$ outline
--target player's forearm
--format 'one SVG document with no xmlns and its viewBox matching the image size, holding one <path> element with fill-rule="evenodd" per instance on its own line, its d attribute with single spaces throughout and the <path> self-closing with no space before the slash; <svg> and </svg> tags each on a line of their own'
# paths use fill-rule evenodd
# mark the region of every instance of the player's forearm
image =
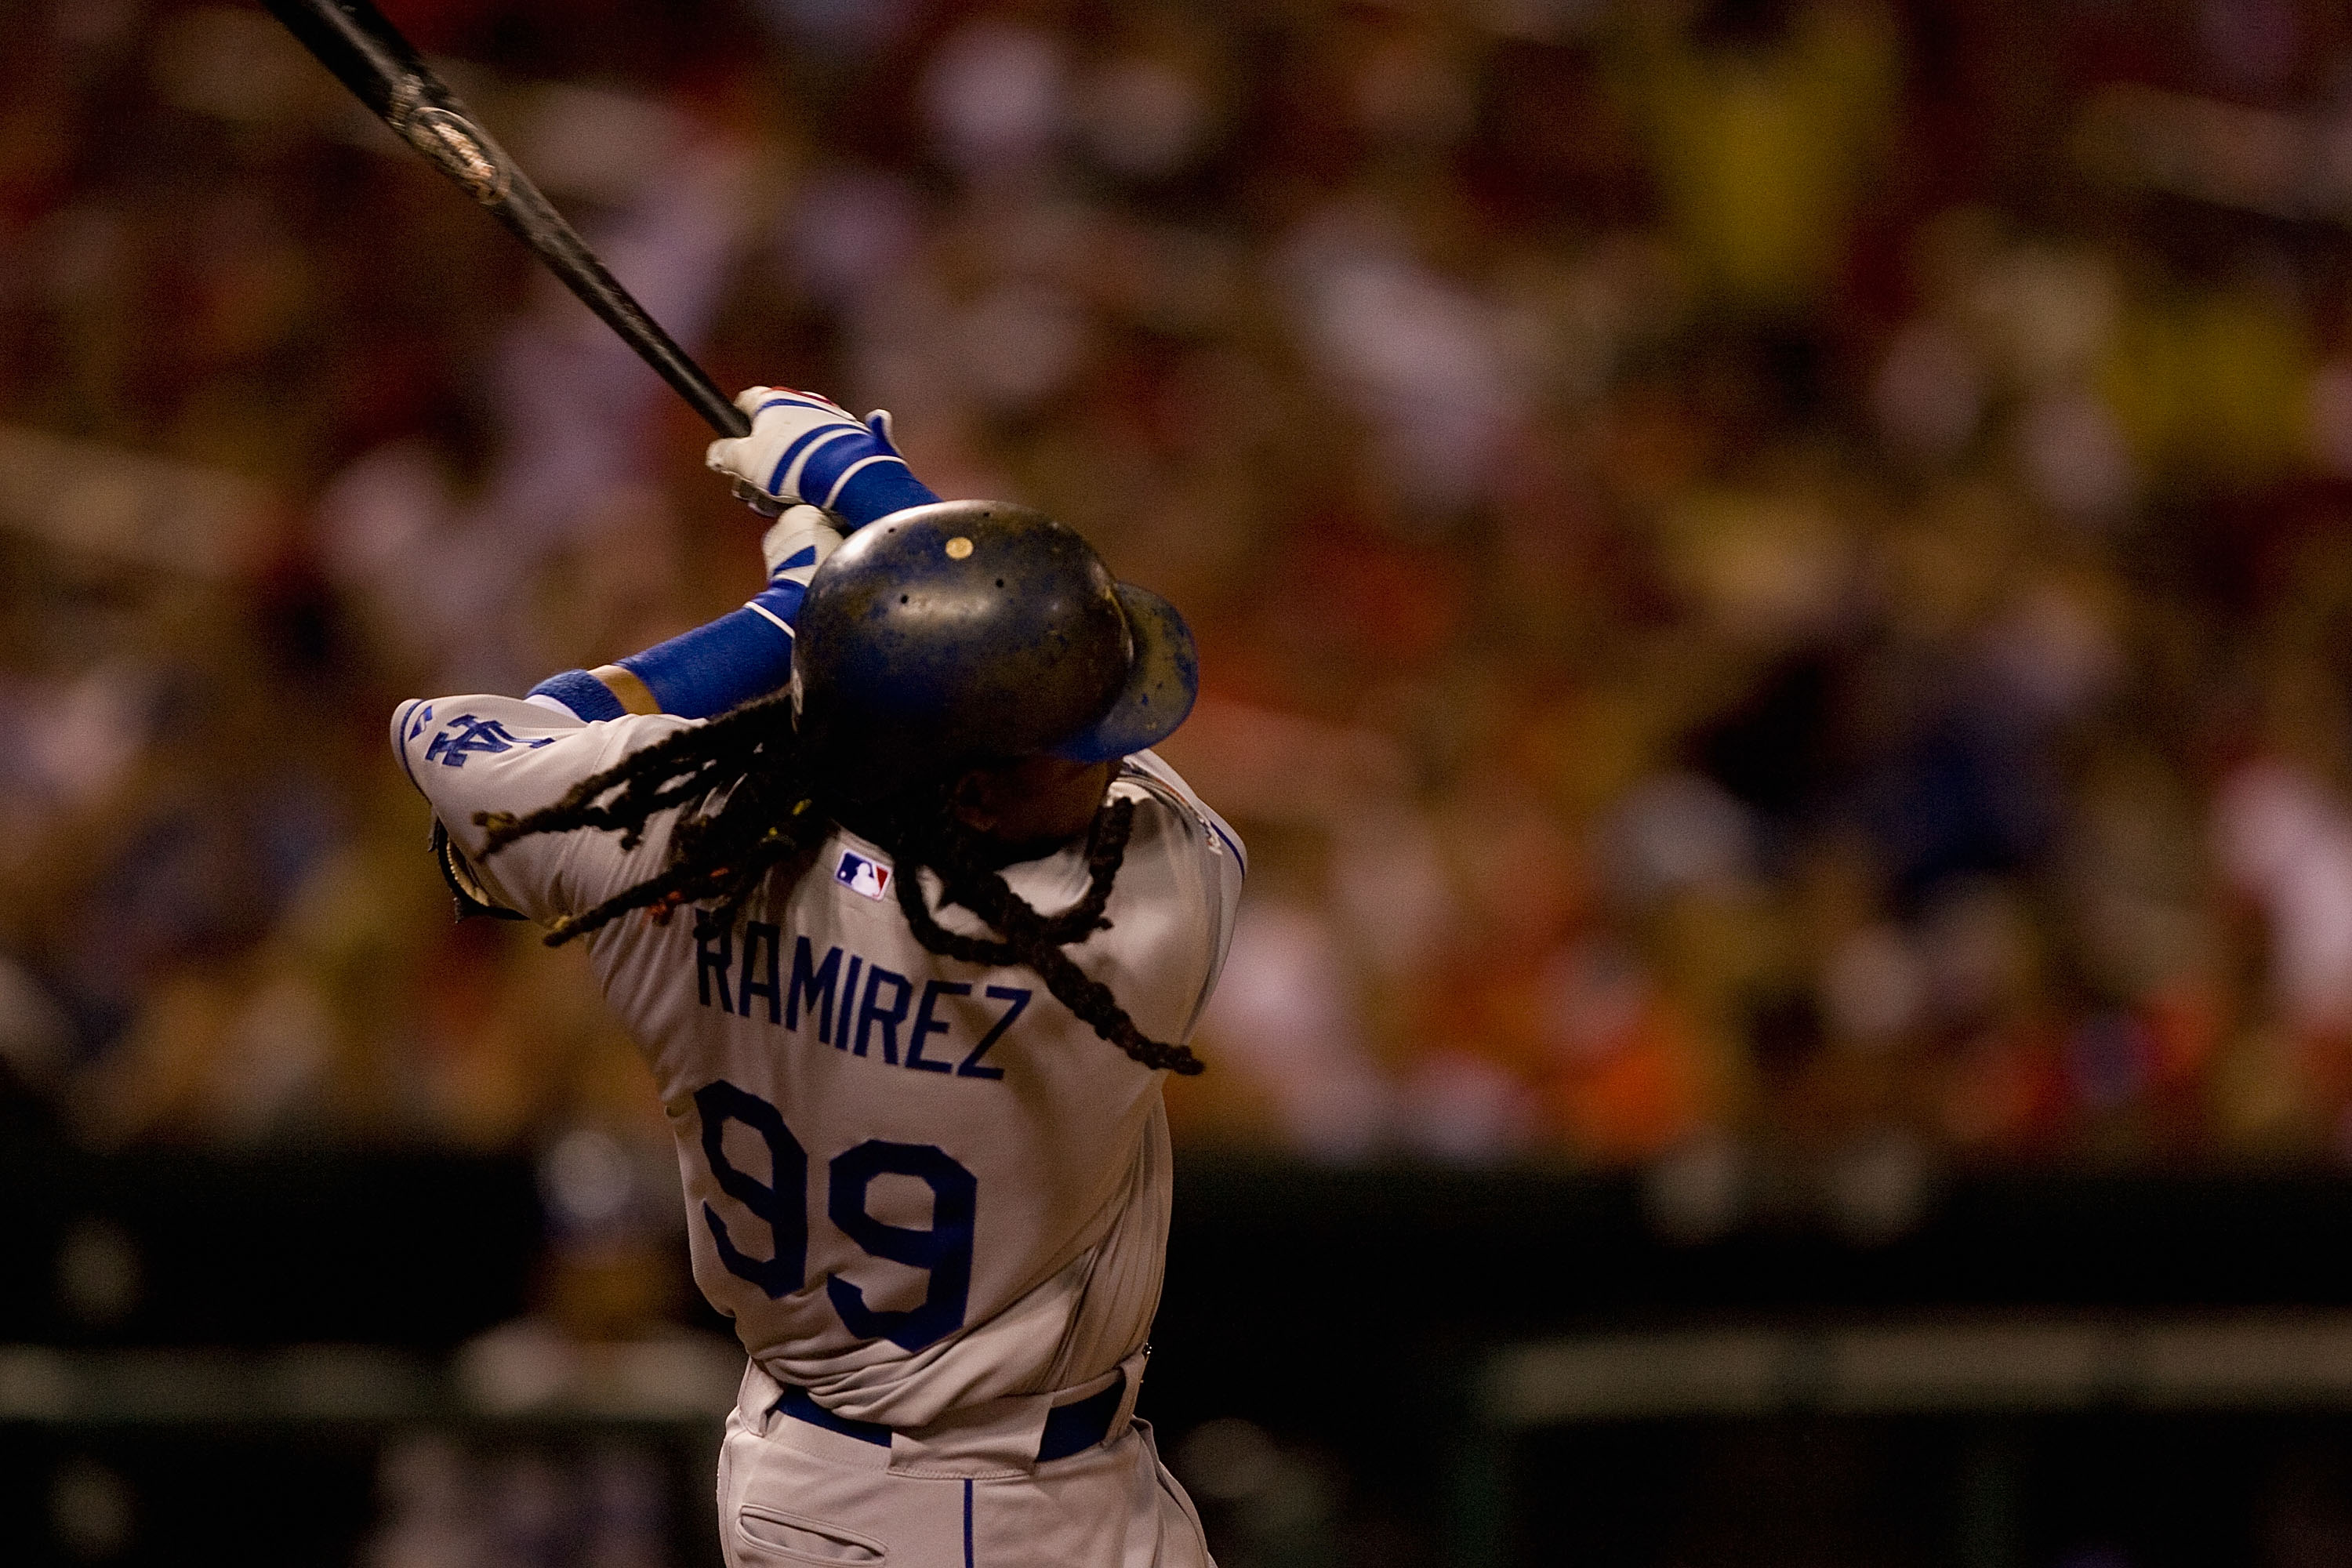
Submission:
<svg viewBox="0 0 2352 1568">
<path fill-rule="evenodd" d="M 790 677 L 794 621 L 808 578 L 839 539 L 828 519 L 850 532 L 893 513 L 940 499 L 913 476 L 890 439 L 888 416 L 879 412 L 863 423 L 812 395 L 753 388 L 737 401 L 754 419 L 754 436 L 712 443 L 711 467 L 795 504 L 761 542 L 770 570 L 770 587 L 739 611 L 597 670 L 565 670 L 535 687 L 530 696 L 593 722 L 635 713 L 664 712 L 688 718 L 709 717 L 781 688 Z"/>
<path fill-rule="evenodd" d="M 664 712 L 688 718 L 709 717 L 781 688 L 790 677 L 792 651 L 791 616 L 798 612 L 801 584 L 773 585 L 741 608 L 654 647 L 593 671 L 574 669 L 550 678 L 530 689 L 532 700 L 548 699 L 588 722 L 614 719 L 627 713 Z"/>
<path fill-rule="evenodd" d="M 657 711 L 689 718 L 710 717 L 783 687 L 791 673 L 793 628 L 808 581 L 841 538 L 819 511 L 803 505 L 785 513 L 761 542 L 770 574 L 769 586 L 741 608 L 648 649 L 593 670 L 570 669 L 540 683 L 530 693 L 531 700 L 557 707 L 590 722 Z"/>
<path fill-rule="evenodd" d="M 938 501 L 940 498 L 914 477 L 894 452 L 850 471 L 834 492 L 835 500 L 824 509 L 843 519 L 849 532 L 897 511 Z"/>
</svg>

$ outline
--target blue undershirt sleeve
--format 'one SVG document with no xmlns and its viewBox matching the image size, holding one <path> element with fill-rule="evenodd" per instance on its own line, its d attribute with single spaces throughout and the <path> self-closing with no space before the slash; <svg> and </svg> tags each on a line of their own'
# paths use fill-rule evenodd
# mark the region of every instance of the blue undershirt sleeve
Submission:
<svg viewBox="0 0 2352 1568">
<path fill-rule="evenodd" d="M 530 690 L 528 697 L 551 699 L 584 721 L 593 722 L 620 718 L 626 710 L 611 689 L 583 668 L 562 671 L 540 682 Z"/>
<path fill-rule="evenodd" d="M 840 515 L 851 531 L 899 510 L 935 502 L 940 499 L 913 476 L 901 462 L 877 463 L 849 475 L 837 492 L 834 504 L 828 509 Z"/>
<path fill-rule="evenodd" d="M 663 712 L 687 718 L 708 718 L 782 689 L 790 679 L 793 639 L 791 626 L 805 591 L 802 584 L 788 581 L 777 583 L 736 611 L 616 662 L 639 677 Z M 532 689 L 531 697 L 551 697 L 584 721 L 593 721 L 621 717 L 626 710 L 606 686 L 588 671 L 574 669 L 550 678 Z"/>
<path fill-rule="evenodd" d="M 643 681 L 664 712 L 688 718 L 709 718 L 782 688 L 790 679 L 793 642 L 791 627 L 805 589 L 790 582 L 772 585 L 739 610 L 618 662 Z"/>
<path fill-rule="evenodd" d="M 866 425 L 847 423 L 811 434 L 806 447 L 787 452 L 778 464 L 777 478 L 789 468 L 799 449 L 808 451 L 797 478 L 796 490 L 803 500 L 841 518 L 847 532 L 906 508 L 935 502 L 940 498 L 916 479 L 888 439 L 878 417 Z"/>
</svg>

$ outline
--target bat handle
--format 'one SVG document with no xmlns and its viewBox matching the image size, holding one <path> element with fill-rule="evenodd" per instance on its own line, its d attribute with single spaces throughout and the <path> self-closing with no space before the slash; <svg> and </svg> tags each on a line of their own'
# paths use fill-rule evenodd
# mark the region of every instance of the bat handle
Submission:
<svg viewBox="0 0 2352 1568">
<path fill-rule="evenodd" d="M 634 300 L 615 288 L 613 304 L 640 330 L 624 330 L 623 334 L 632 348 L 721 436 L 738 437 L 751 433 L 751 420 L 669 337 L 637 308 Z M 593 310 L 611 321 L 604 300 L 598 299 L 574 277 L 564 279 Z"/>
<path fill-rule="evenodd" d="M 759 489 L 749 480 L 739 478 L 733 482 L 732 492 L 735 498 L 742 501 L 751 510 L 761 516 L 772 519 L 780 516 L 785 509 L 784 503 Z"/>
<path fill-rule="evenodd" d="M 496 216 L 551 264 L 560 280 L 604 321 L 722 437 L 748 436 L 751 420 L 606 269 L 535 187 L 517 174 L 510 194 L 491 209 Z"/>
<path fill-rule="evenodd" d="M 733 437 L 750 434 L 751 422 L 691 361 L 679 355 L 683 374 L 672 375 L 669 365 L 640 346 L 639 351 L 652 365 L 671 384 L 719 435 Z"/>
</svg>

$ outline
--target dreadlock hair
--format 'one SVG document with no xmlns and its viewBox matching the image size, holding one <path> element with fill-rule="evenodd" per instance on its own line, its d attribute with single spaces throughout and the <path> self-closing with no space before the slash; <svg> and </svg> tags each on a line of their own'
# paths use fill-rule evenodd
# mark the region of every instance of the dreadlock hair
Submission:
<svg viewBox="0 0 2352 1568">
<path fill-rule="evenodd" d="M 532 835 L 593 828 L 620 833 L 623 849 L 636 847 L 655 814 L 679 807 L 664 870 L 586 910 L 557 921 L 542 940 L 560 946 L 639 908 L 663 921 L 683 905 L 709 906 L 717 923 L 730 928 L 746 900 L 776 866 L 794 864 L 794 880 L 839 824 L 818 770 L 795 731 L 788 696 L 779 694 L 747 703 L 703 724 L 681 730 L 575 785 L 557 802 L 529 815 L 479 812 L 474 820 L 488 830 L 486 854 Z M 898 862 L 898 902 L 917 939 L 931 952 L 975 964 L 1027 966 L 1073 1014 L 1142 1066 L 1192 1076 L 1204 1067 L 1187 1047 L 1152 1040 L 1142 1034 L 1107 985 L 1087 976 L 1063 949 L 1111 924 L 1103 915 L 1131 832 L 1134 803 L 1107 802 L 1088 830 L 1088 891 L 1068 909 L 1049 917 L 1013 893 L 983 844 L 957 818 L 945 787 L 931 786 L 927 810 L 908 800 L 881 814 L 881 833 Z M 941 903 L 961 904 L 998 934 L 992 940 L 946 931 L 927 904 L 919 872 L 927 865 L 941 878 Z"/>
</svg>

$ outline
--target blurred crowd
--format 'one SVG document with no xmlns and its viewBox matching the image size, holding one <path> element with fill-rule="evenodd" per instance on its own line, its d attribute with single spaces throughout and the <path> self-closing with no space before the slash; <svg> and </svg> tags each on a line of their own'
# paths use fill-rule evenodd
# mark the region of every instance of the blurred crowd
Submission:
<svg viewBox="0 0 2352 1568">
<path fill-rule="evenodd" d="M 1202 645 L 1203 701 L 1167 752 L 1252 845 L 1248 902 L 1202 1044 L 1213 1070 L 1170 1088 L 1181 1138 L 1337 1160 L 1845 1163 L 1868 1173 L 2017 1162 L 2137 1168 L 2352 1157 L 2352 22 L 2315 0 L 1417 0 L 1413 3 L 833 0 L 384 0 L 624 280 L 726 386 L 785 383 L 892 411 L 911 464 L 937 490 L 1042 505 L 1187 612 Z M 617 1151 L 578 1204 L 584 1235 L 667 1182 L 659 1108 L 573 952 L 486 921 L 454 923 L 383 725 L 405 695 L 505 689 L 640 647 L 736 605 L 759 583 L 755 522 L 699 466 L 706 430 L 493 223 L 366 116 L 255 6 L 157 0 L 0 1 L 0 1058 L 14 1091 L 88 1143 L 422 1142 Z"/>
</svg>

